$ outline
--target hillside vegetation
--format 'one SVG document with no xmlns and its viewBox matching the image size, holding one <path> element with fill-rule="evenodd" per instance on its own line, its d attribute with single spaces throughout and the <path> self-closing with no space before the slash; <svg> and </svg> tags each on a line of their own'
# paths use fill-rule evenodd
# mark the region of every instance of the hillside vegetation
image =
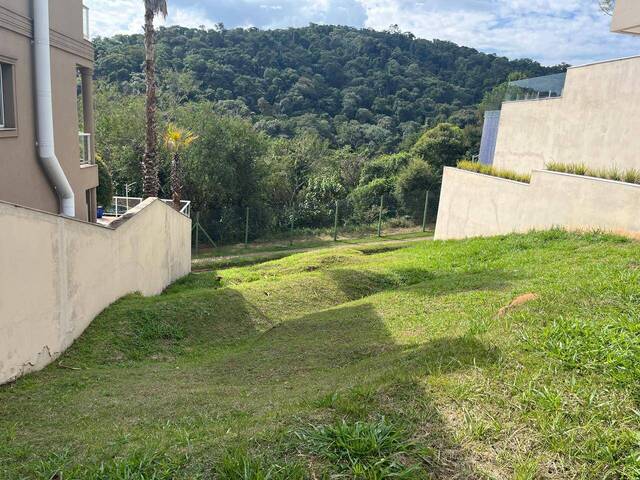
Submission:
<svg viewBox="0 0 640 480">
<path fill-rule="evenodd" d="M 330 249 L 297 255 L 258 265 L 188 276 L 154 299 L 130 296 L 107 308 L 57 364 L 0 389 L 0 479 L 94 479 L 99 480 L 381 478 L 434 479 L 635 479 L 640 477 L 640 323 L 640 245 L 616 236 L 554 232 L 457 242 L 424 242 L 417 245 Z M 503 309 L 523 293 L 529 301 Z"/>
<path fill-rule="evenodd" d="M 224 244 L 243 240 L 248 207 L 251 239 L 281 234 L 295 228 L 312 230 L 334 226 L 336 200 L 340 203 L 340 225 L 351 229 L 378 222 L 381 200 L 384 206 L 383 217 L 391 226 L 410 226 L 422 222 L 426 192 L 431 191 L 428 219 L 435 217 L 443 166 L 454 166 L 462 157 L 471 158 L 479 149 L 482 111 L 500 104 L 507 79 L 547 74 L 563 70 L 565 65 L 549 68 L 529 60 L 510 60 L 446 42 L 421 40 L 395 29 L 385 32 L 344 27 L 312 25 L 304 28 L 282 30 L 165 28 L 159 31 L 157 47 L 159 100 L 158 125 L 160 136 L 172 126 L 192 133 L 197 140 L 181 151 L 185 200 L 189 200 L 215 242 Z M 140 163 L 145 149 L 143 49 L 142 35 L 123 35 L 96 40 L 96 142 L 101 178 L 100 204 L 110 204 L 109 177 L 120 195 L 131 184 L 130 195 L 141 196 L 142 183 Z M 160 141 L 160 196 L 170 197 L 170 167 L 173 156 Z"/>
<path fill-rule="evenodd" d="M 448 42 L 423 40 L 397 30 L 382 32 L 337 26 L 312 25 L 308 27 L 282 30 L 232 29 L 196 29 L 173 27 L 161 29 L 158 38 L 159 86 L 182 102 L 207 100 L 217 102 L 222 110 L 245 117 L 252 117 L 258 129 L 271 135 L 291 137 L 304 133 L 312 132 L 338 146 L 386 148 L 396 148 L 403 139 L 414 138 L 424 127 L 450 120 L 462 127 L 476 121 L 474 109 L 486 93 L 516 71 L 529 77 L 562 71 L 566 66 L 548 68 L 530 60 L 509 60 Z M 117 86 L 125 93 L 144 93 L 142 70 L 144 55 L 142 35 L 119 35 L 95 41 L 97 78 Z"/>
</svg>

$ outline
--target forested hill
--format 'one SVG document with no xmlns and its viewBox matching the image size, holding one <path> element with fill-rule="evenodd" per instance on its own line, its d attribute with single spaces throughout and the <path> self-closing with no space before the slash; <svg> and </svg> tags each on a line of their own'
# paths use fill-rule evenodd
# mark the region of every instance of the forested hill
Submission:
<svg viewBox="0 0 640 480">
<path fill-rule="evenodd" d="M 304 28 L 280 30 L 239 29 L 227 30 L 221 27 L 214 30 L 173 27 L 161 29 L 158 36 L 158 63 L 161 88 L 175 94 L 181 101 L 206 99 L 221 102 L 219 106 L 244 116 L 252 116 L 258 128 L 274 136 L 292 136 L 307 130 L 316 131 L 335 145 L 368 146 L 390 149 L 428 125 L 447 120 L 462 126 L 474 120 L 473 110 L 485 92 L 505 80 L 511 72 L 522 72 L 529 77 L 562 71 L 562 66 L 548 68 L 530 60 L 510 60 L 444 41 L 416 39 L 413 35 L 396 31 L 381 32 L 337 26 L 312 25 Z M 144 55 L 142 35 L 129 35 L 95 40 L 97 78 L 119 85 L 124 92 L 143 92 L 142 66 Z"/>
</svg>

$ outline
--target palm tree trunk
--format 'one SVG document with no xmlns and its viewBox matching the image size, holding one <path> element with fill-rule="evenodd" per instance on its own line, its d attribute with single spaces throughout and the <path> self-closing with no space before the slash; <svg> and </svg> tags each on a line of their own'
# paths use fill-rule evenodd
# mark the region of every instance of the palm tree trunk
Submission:
<svg viewBox="0 0 640 480">
<path fill-rule="evenodd" d="M 146 143 L 144 156 L 142 162 L 143 184 L 143 198 L 158 197 L 159 185 L 159 170 L 157 154 L 157 139 L 156 118 L 157 102 L 155 72 L 155 32 L 153 23 L 155 14 L 152 9 L 148 8 L 145 11 L 144 44 L 145 42 L 145 65 L 144 69 L 146 78 Z"/>
<path fill-rule="evenodd" d="M 177 152 L 175 152 L 172 160 L 171 169 L 171 182 L 172 196 L 174 208 L 178 211 L 182 210 L 181 209 L 182 191 L 182 175 L 180 158 L 180 154 Z"/>
</svg>

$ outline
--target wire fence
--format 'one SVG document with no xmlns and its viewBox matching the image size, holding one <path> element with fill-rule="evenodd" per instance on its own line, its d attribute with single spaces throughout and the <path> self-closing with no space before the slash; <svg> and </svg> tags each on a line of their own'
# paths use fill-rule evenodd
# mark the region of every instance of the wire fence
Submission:
<svg viewBox="0 0 640 480">
<path fill-rule="evenodd" d="M 387 234 L 411 230 L 426 232 L 430 221 L 436 217 L 435 192 L 426 190 L 400 203 L 394 195 L 383 195 L 361 199 L 344 198 L 326 202 L 314 202 L 304 201 L 285 207 L 275 215 L 259 205 L 209 211 L 192 215 L 193 221 L 192 246 L 196 255 L 203 249 L 214 248 L 222 245 L 243 244 L 247 247 L 254 243 L 273 241 L 287 241 L 291 244 L 300 241 L 318 237 L 338 241 L 346 238 L 372 236 L 382 237 Z"/>
</svg>

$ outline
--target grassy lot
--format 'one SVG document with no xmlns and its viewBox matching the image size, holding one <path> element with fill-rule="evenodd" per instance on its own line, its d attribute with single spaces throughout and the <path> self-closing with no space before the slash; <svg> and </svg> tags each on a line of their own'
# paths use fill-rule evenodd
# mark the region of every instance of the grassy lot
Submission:
<svg viewBox="0 0 640 480">
<path fill-rule="evenodd" d="M 382 237 L 372 236 L 365 237 L 357 236 L 350 238 L 340 238 L 337 242 L 330 238 L 319 237 L 298 239 L 294 242 L 282 241 L 257 242 L 248 245 L 240 244 L 223 246 L 206 250 L 193 257 L 193 270 L 206 270 L 245 266 L 283 258 L 295 254 L 326 248 L 350 247 L 357 248 L 368 245 L 385 243 L 390 245 L 395 244 L 404 244 L 421 241 L 433 237 L 433 229 L 426 232 L 418 231 L 409 231 L 405 229 L 400 233 L 386 234 Z"/>
<path fill-rule="evenodd" d="M 640 244 L 613 236 L 554 232 L 457 242 L 425 242 L 389 252 L 382 247 L 330 249 L 291 256 L 274 262 L 189 276 L 157 298 L 126 297 L 105 311 L 57 364 L 0 389 L 0 479 L 98 479 L 105 480 L 358 478 L 455 479 L 640 479 Z M 529 292 L 540 297 L 497 315 L 513 299 Z"/>
</svg>

